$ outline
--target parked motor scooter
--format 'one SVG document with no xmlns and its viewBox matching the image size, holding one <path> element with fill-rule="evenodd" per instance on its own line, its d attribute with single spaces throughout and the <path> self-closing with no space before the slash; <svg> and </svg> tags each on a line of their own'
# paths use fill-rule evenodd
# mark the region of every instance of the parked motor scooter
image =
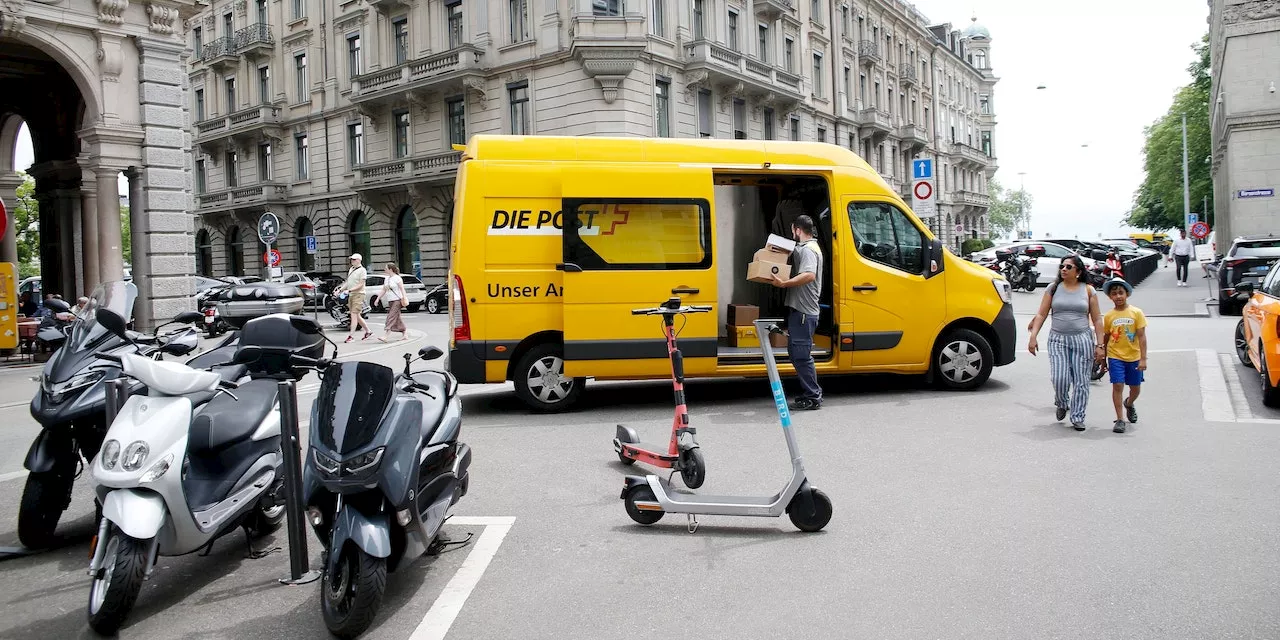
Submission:
<svg viewBox="0 0 1280 640">
<path fill-rule="evenodd" d="M 118 363 L 123 374 L 148 386 L 147 394 L 130 397 L 119 410 L 98 456 L 91 461 L 91 481 L 103 513 L 91 550 L 89 573 L 92 579 L 88 610 L 89 625 L 99 633 L 111 635 L 124 623 L 158 557 L 181 555 L 208 548 L 222 536 L 243 528 L 249 540 L 278 529 L 285 517 L 282 441 L 277 392 L 279 379 L 301 378 L 307 372 L 287 365 L 290 354 L 323 355 L 322 338 L 297 331 L 287 314 L 275 314 L 249 320 L 241 331 L 241 341 L 232 365 L 207 371 L 176 363 L 155 361 L 139 355 L 99 353 L 100 358 Z M 97 310 L 98 322 L 118 337 L 124 335 L 124 320 L 106 310 Z M 246 371 L 250 379 L 235 382 Z"/>
<path fill-rule="evenodd" d="M 439 534 L 449 509 L 468 491 L 471 448 L 459 440 L 462 408 L 456 379 L 446 371 L 410 371 L 413 356 L 406 353 L 404 371 L 398 374 L 392 368 L 369 362 L 337 362 L 293 356 L 292 363 L 317 368 L 323 380 L 310 417 L 310 436 L 303 472 L 303 496 L 314 532 L 323 545 L 320 599 L 324 621 L 331 633 L 344 638 L 356 637 L 369 627 L 381 603 L 387 573 L 404 568 L 423 554 L 434 555 L 447 543 Z M 435 360 L 444 352 L 431 345 L 419 351 L 418 360 Z"/>
</svg>

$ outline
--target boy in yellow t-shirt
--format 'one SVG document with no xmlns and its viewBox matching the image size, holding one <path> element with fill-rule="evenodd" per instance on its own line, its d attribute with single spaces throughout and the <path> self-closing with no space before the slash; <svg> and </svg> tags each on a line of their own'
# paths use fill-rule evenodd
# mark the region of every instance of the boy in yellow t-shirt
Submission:
<svg viewBox="0 0 1280 640">
<path fill-rule="evenodd" d="M 1125 433 L 1125 412 L 1130 423 L 1137 423 L 1137 413 L 1134 402 L 1139 395 L 1147 364 L 1146 317 L 1140 309 L 1128 303 L 1128 298 L 1132 291 L 1131 285 L 1121 278 L 1114 278 L 1106 282 L 1104 290 L 1113 303 L 1115 308 L 1104 315 L 1105 342 L 1110 378 L 1113 388 L 1112 394 L 1116 415 L 1113 431 L 1117 433 Z M 1129 387 L 1128 399 L 1122 399 L 1125 385 Z"/>
</svg>

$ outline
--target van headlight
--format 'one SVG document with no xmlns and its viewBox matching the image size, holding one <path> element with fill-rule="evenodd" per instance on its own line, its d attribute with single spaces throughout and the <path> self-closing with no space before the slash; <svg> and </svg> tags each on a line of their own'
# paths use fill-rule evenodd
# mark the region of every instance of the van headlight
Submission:
<svg viewBox="0 0 1280 640">
<path fill-rule="evenodd" d="M 1000 297 L 1005 303 L 1012 303 L 1012 294 L 1011 287 L 1008 281 L 1002 278 L 993 278 L 992 282 Z"/>
</svg>

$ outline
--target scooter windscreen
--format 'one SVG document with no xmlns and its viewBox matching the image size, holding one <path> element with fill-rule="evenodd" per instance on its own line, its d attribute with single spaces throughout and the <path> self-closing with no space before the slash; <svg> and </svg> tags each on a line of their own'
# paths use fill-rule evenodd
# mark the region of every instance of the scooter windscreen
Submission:
<svg viewBox="0 0 1280 640">
<path fill-rule="evenodd" d="M 125 281 L 104 282 L 94 289 L 87 304 L 72 325 L 66 343 L 54 353 L 43 369 L 44 378 L 50 383 L 61 383 L 81 372 L 92 360 L 96 360 L 95 352 L 120 346 L 126 342 L 102 326 L 96 321 L 96 309 L 104 308 L 127 320 L 132 319 L 132 311 L 138 288 L 131 282 Z"/>
<path fill-rule="evenodd" d="M 316 404 L 316 417 L 312 425 L 321 444 L 332 451 L 344 455 L 359 450 L 372 442 L 377 433 L 382 417 L 394 396 L 395 371 L 387 367 L 369 362 L 345 362 L 332 365 L 324 373 Z"/>
</svg>

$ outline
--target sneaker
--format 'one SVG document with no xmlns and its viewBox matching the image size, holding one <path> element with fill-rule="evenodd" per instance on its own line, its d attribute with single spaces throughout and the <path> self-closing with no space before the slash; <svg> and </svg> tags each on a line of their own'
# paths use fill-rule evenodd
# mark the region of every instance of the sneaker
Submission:
<svg viewBox="0 0 1280 640">
<path fill-rule="evenodd" d="M 1118 433 L 1125 433 L 1126 427 L 1124 421 L 1120 420 L 1116 420 L 1114 423 L 1113 432 Z"/>
<path fill-rule="evenodd" d="M 814 408 L 812 399 L 801 397 L 794 400 L 788 405 L 791 410 L 810 410 Z"/>
<path fill-rule="evenodd" d="M 1136 423 L 1138 420 L 1138 415 L 1135 407 L 1131 404 L 1125 403 L 1124 406 L 1126 410 L 1128 421 L 1131 423 Z"/>
<path fill-rule="evenodd" d="M 1087 430 L 1083 423 L 1073 422 L 1072 425 L 1075 430 L 1079 432 Z"/>
<path fill-rule="evenodd" d="M 1055 412 L 1056 420 L 1061 421 L 1065 418 L 1068 412 L 1068 409 L 1064 407 L 1057 407 Z"/>
</svg>

